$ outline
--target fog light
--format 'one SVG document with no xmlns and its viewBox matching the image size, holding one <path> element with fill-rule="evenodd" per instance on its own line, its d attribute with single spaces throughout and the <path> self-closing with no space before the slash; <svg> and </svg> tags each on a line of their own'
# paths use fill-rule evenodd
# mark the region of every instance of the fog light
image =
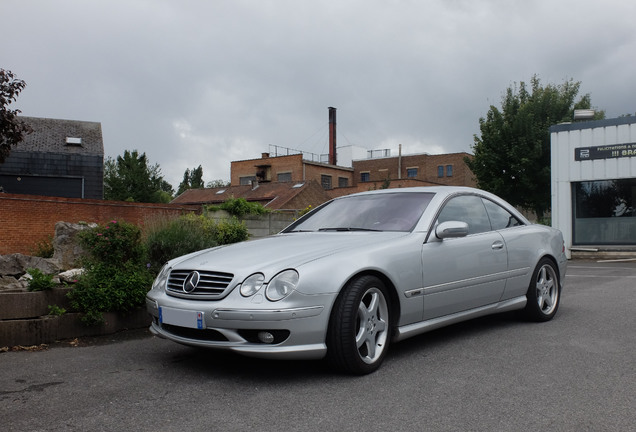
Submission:
<svg viewBox="0 0 636 432">
<path fill-rule="evenodd" d="M 274 342 L 274 336 L 272 333 L 265 331 L 260 331 L 258 334 L 258 339 L 263 343 L 270 344 Z"/>
</svg>

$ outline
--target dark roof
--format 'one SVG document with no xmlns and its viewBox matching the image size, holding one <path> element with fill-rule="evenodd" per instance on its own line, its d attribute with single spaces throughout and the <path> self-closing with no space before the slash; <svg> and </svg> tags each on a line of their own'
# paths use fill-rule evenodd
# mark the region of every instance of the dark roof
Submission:
<svg viewBox="0 0 636 432">
<path fill-rule="evenodd" d="M 232 186 L 216 188 L 188 189 L 170 202 L 176 204 L 219 204 L 230 198 L 243 198 L 251 202 L 258 202 L 271 209 L 301 209 L 309 205 L 316 206 L 330 199 L 322 187 L 316 181 L 288 182 L 266 182 L 260 183 L 256 186 L 248 185 Z"/>
<path fill-rule="evenodd" d="M 96 122 L 29 117 L 20 116 L 34 131 L 27 135 L 23 141 L 13 148 L 11 152 L 65 153 L 91 155 L 98 155 L 103 156 L 104 152 L 101 123 Z"/>
<path fill-rule="evenodd" d="M 636 117 L 630 116 L 624 117 L 598 120 L 584 121 L 570 123 L 564 123 L 550 126 L 549 131 L 552 133 L 567 131 L 571 131 L 595 128 L 617 126 L 628 124 L 636 123 Z"/>
</svg>

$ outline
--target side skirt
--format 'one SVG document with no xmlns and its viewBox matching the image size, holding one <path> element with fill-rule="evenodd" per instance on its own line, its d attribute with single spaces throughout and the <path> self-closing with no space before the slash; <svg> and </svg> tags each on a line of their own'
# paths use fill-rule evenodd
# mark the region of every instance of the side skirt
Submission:
<svg viewBox="0 0 636 432">
<path fill-rule="evenodd" d="M 527 302 L 526 295 L 501 302 L 469 310 L 404 326 L 398 327 L 394 339 L 397 342 L 408 338 L 417 335 L 460 322 L 488 315 L 522 309 L 524 308 Z"/>
</svg>

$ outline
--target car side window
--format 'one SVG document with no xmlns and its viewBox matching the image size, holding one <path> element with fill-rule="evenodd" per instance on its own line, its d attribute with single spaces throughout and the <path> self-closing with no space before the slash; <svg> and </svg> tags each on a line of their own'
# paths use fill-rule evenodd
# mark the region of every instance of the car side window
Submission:
<svg viewBox="0 0 636 432">
<path fill-rule="evenodd" d="M 457 221 L 466 222 L 469 227 L 469 234 L 474 234 L 492 230 L 489 218 L 481 198 L 473 195 L 465 195 L 455 197 L 449 200 L 444 206 L 438 217 L 438 223 L 450 221 Z"/>
<path fill-rule="evenodd" d="M 489 200 L 483 199 L 493 230 L 498 230 L 512 227 L 522 225 L 522 222 L 508 211 L 502 207 L 495 203 Z"/>
</svg>

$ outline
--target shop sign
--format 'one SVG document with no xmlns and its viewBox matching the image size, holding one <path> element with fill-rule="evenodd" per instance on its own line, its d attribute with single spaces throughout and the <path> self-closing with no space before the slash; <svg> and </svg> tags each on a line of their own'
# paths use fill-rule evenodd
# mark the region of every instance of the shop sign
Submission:
<svg viewBox="0 0 636 432">
<path fill-rule="evenodd" d="M 579 161 L 601 159 L 605 159 L 629 157 L 636 156 L 636 143 L 628 143 L 624 144 L 620 144 L 600 146 L 575 148 L 575 160 Z"/>
</svg>

